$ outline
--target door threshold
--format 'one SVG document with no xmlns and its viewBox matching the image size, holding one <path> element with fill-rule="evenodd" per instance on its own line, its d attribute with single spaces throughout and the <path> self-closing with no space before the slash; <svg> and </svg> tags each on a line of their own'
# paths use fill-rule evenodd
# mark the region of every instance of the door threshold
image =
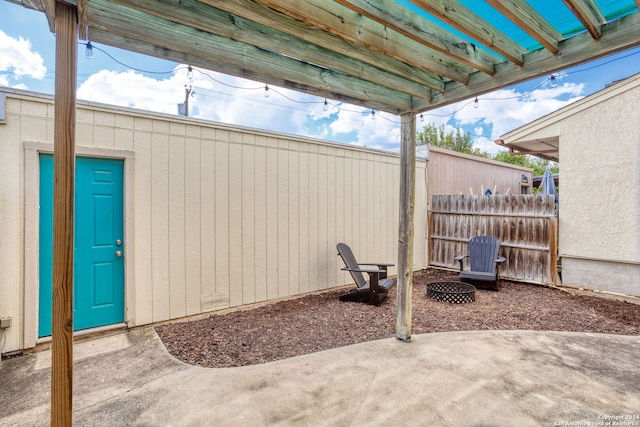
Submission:
<svg viewBox="0 0 640 427">
<path fill-rule="evenodd" d="M 119 323 L 92 328 L 74 331 L 73 335 L 74 339 L 94 335 L 106 335 L 107 332 L 112 332 L 118 330 L 124 330 L 128 328 L 127 323 L 121 322 L 123 323 Z M 37 339 L 36 343 L 37 345 L 41 344 L 50 343 L 52 340 L 52 336 L 45 336 Z"/>
</svg>

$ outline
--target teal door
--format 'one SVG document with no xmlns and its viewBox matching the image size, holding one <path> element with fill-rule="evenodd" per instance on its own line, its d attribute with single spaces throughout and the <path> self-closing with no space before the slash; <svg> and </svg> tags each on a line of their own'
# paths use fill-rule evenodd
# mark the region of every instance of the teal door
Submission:
<svg viewBox="0 0 640 427">
<path fill-rule="evenodd" d="M 124 322 L 124 264 L 123 225 L 123 160 L 78 157 L 76 161 L 74 281 L 74 330 L 78 330 Z M 40 204 L 39 221 L 40 225 L 39 294 L 39 337 L 50 336 L 52 319 L 52 262 L 53 240 L 53 155 L 40 154 Z"/>
</svg>

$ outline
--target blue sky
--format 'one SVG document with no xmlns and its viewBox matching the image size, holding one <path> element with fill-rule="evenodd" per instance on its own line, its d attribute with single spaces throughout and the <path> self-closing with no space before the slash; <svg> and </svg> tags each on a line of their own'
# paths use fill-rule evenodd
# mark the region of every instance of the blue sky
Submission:
<svg viewBox="0 0 640 427">
<path fill-rule="evenodd" d="M 177 104 L 185 101 L 185 84 L 190 84 L 195 94 L 190 100 L 190 116 L 208 120 L 306 136 L 388 150 L 398 150 L 400 137 L 399 117 L 378 112 L 372 117 L 370 110 L 329 100 L 330 107 L 325 111 L 323 98 L 270 86 L 269 97 L 264 96 L 264 83 L 245 80 L 205 70 L 195 69 L 193 79 L 188 80 L 186 65 L 144 56 L 94 43 L 94 59 L 85 59 L 83 46 L 78 47 L 78 98 L 98 102 L 177 115 Z M 640 48 L 559 72 L 555 88 L 545 82 L 547 77 L 539 78 L 516 86 L 480 96 L 478 108 L 474 108 L 472 99 L 426 113 L 416 126 L 420 130 L 429 122 L 470 133 L 475 145 L 484 151 L 496 152 L 500 149 L 492 142 L 503 134 L 601 89 L 608 83 L 640 72 Z M 55 60 L 55 37 L 50 32 L 44 15 L 5 1 L 0 1 L 0 85 L 50 94 L 54 91 Z"/>
</svg>

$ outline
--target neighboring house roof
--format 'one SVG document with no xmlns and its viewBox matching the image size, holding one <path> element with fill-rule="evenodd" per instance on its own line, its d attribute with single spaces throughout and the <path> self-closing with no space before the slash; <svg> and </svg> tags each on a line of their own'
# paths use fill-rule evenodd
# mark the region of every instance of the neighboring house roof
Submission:
<svg viewBox="0 0 640 427">
<path fill-rule="evenodd" d="M 568 105 L 556 111 L 509 132 L 494 142 L 509 149 L 512 154 L 529 154 L 557 162 L 559 158 L 560 123 L 568 117 L 593 106 L 606 101 L 624 92 L 640 85 L 640 73 L 623 80 L 607 85 L 604 89 Z"/>
</svg>

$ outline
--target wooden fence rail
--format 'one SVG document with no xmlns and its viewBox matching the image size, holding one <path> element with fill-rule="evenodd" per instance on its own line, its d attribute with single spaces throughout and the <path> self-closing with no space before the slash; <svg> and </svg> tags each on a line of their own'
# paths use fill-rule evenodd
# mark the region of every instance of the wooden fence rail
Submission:
<svg viewBox="0 0 640 427">
<path fill-rule="evenodd" d="M 466 253 L 468 239 L 478 235 L 491 235 L 501 240 L 501 255 L 507 259 L 500 269 L 501 278 L 547 284 L 557 284 L 557 217 L 554 197 L 539 195 L 496 195 L 490 196 L 468 195 L 433 196 L 429 214 L 429 266 L 455 268 L 459 267 L 454 260 L 455 256 Z"/>
</svg>

